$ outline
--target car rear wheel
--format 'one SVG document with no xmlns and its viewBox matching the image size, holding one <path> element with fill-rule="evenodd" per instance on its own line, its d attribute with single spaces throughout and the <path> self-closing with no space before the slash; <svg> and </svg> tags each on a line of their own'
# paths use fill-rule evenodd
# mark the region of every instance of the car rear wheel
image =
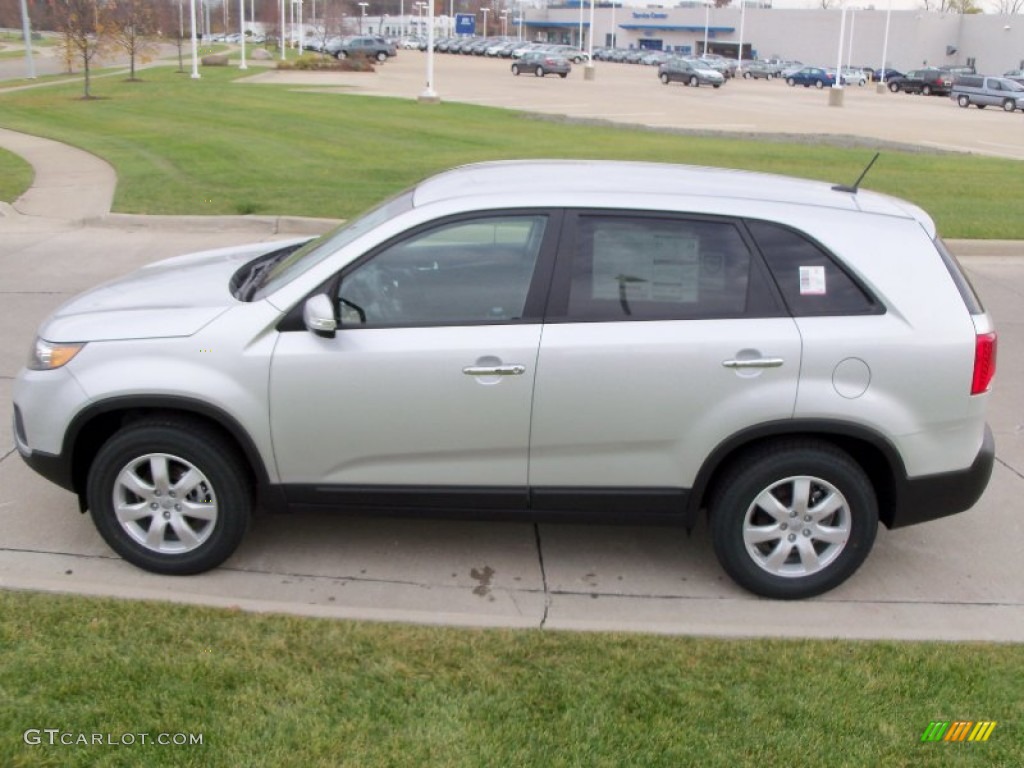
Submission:
<svg viewBox="0 0 1024 768">
<path fill-rule="evenodd" d="M 822 80 L 816 80 L 815 82 L 815 86 L 817 89 L 821 89 L 825 86 Z"/>
<path fill-rule="evenodd" d="M 957 100 L 958 105 L 963 108 L 969 107 L 970 103 L 970 99 L 965 95 L 960 95 Z"/>
<path fill-rule="evenodd" d="M 338 51 L 336 55 L 336 59 L 342 60 L 347 58 L 347 53 L 344 51 Z"/>
<path fill-rule="evenodd" d="M 694 87 L 699 87 L 699 82 L 698 77 L 694 75 L 691 75 L 688 80 L 689 86 Z"/>
<path fill-rule="evenodd" d="M 560 78 L 564 79 L 566 78 L 568 73 L 562 72 L 563 73 L 559 73 Z"/>
<path fill-rule="evenodd" d="M 743 74 L 743 78 L 746 79 L 750 79 L 751 75 L 749 71 L 744 71 Z"/>
<path fill-rule="evenodd" d="M 664 73 L 662 73 L 659 78 L 661 82 L 665 85 L 668 85 L 670 81 L 670 78 L 668 74 Z"/>
<path fill-rule="evenodd" d="M 1016 102 L 1012 99 L 1005 99 L 1002 104 L 1003 110 L 1007 112 L 1012 112 L 1016 110 Z"/>
<path fill-rule="evenodd" d="M 765 79 L 769 81 L 773 79 L 774 76 L 770 73 L 768 73 L 765 78 Z"/>
<path fill-rule="evenodd" d="M 246 468 L 235 450 L 218 432 L 202 424 L 183 419 L 152 418 L 129 425 L 110 438 L 98 452 L 88 475 L 87 501 L 94 524 L 107 543 L 126 560 L 149 571 L 166 574 L 194 574 L 217 567 L 235 551 L 248 528 L 253 496 Z"/>
<path fill-rule="evenodd" d="M 378 62 L 382 63 L 386 61 L 388 57 L 387 52 L 381 51 L 376 54 L 376 58 Z"/>
<path fill-rule="evenodd" d="M 926 96 L 930 96 L 932 93 L 932 87 L 926 84 L 922 86 L 921 93 Z"/>
<path fill-rule="evenodd" d="M 539 66 L 535 69 L 534 73 L 536 77 L 543 77 L 545 73 L 544 74 L 544 69 Z"/>
<path fill-rule="evenodd" d="M 519 65 L 513 65 L 511 69 L 513 75 L 517 76 L 520 74 L 520 70 L 518 66 Z"/>
<path fill-rule="evenodd" d="M 838 586 L 856 571 L 872 548 L 878 525 L 877 503 L 873 487 L 862 468 L 846 453 L 827 443 L 807 440 L 794 440 L 769 444 L 742 457 L 723 474 L 711 499 L 711 523 L 714 548 L 721 565 L 738 584 L 761 596 L 782 599 L 797 599 L 816 595 Z"/>
</svg>

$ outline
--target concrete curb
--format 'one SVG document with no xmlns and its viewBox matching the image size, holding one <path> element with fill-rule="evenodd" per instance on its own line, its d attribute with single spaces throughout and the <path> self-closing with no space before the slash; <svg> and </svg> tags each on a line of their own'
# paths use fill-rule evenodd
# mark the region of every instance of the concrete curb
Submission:
<svg viewBox="0 0 1024 768">
<path fill-rule="evenodd" d="M 181 216 L 141 215 L 111 213 L 81 221 L 84 226 L 113 228 L 126 230 L 139 229 L 176 231 L 213 232 L 228 230 L 239 231 L 251 231 L 258 235 L 274 234 L 317 235 L 325 233 L 339 225 L 344 220 L 291 216 L 212 216 L 190 215 Z"/>
<path fill-rule="evenodd" d="M 1019 257 L 1024 256 L 1024 241 L 1016 240 L 956 240 L 945 240 L 946 245 L 958 257 L 996 256 L 1001 257 Z"/>
</svg>

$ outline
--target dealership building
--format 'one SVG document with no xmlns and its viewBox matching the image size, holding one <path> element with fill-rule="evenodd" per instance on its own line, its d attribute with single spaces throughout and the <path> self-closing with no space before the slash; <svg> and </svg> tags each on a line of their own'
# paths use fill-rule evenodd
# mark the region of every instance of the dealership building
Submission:
<svg viewBox="0 0 1024 768">
<path fill-rule="evenodd" d="M 886 66 L 902 70 L 923 66 L 974 65 L 979 72 L 996 73 L 1024 67 L 1024 15 L 956 14 L 911 10 L 887 12 L 886 7 L 846 11 L 845 15 L 838 9 L 793 10 L 758 7 L 637 7 L 604 5 L 594 8 L 593 45 L 668 50 L 686 54 L 701 54 L 706 39 L 708 51 L 736 58 L 742 44 L 743 58 L 781 58 L 830 67 L 839 60 L 840 26 L 844 27 L 841 62 L 845 65 L 881 67 L 884 47 Z M 590 7 L 571 6 L 525 9 L 522 20 L 522 38 L 574 44 L 587 48 L 590 44 Z M 512 20 L 514 29 L 519 26 L 519 17 Z"/>
</svg>

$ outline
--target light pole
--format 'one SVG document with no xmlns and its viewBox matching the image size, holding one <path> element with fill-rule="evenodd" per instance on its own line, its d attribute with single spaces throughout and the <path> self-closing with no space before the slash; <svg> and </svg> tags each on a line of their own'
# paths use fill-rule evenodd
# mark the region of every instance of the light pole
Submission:
<svg viewBox="0 0 1024 768">
<path fill-rule="evenodd" d="M 705 31 L 703 45 L 703 55 L 707 55 L 708 51 L 709 23 L 710 7 L 710 2 L 705 0 Z"/>
<path fill-rule="evenodd" d="M 487 14 L 493 9 L 487 8 L 480 8 L 483 15 L 483 37 L 486 38 L 487 36 Z"/>
<path fill-rule="evenodd" d="M 440 101 L 439 97 L 434 88 L 434 45 L 435 41 L 434 22 L 434 0 L 429 0 L 429 2 L 425 3 L 428 7 L 427 56 L 426 89 L 418 97 L 419 102 L 432 104 Z"/>
<path fill-rule="evenodd" d="M 737 76 L 742 75 L 743 61 L 743 43 L 745 24 L 745 0 L 740 0 L 741 18 L 740 24 L 739 43 L 737 57 Z"/>
<path fill-rule="evenodd" d="M 892 7 L 892 0 L 889 0 L 887 9 L 885 31 L 883 45 L 881 68 L 881 84 L 876 88 L 876 92 L 881 93 L 885 93 L 887 78 L 887 66 L 886 62 Z"/>
<path fill-rule="evenodd" d="M 192 69 L 191 79 L 199 79 L 200 75 L 198 71 L 198 57 L 196 27 L 196 9 L 195 0 L 190 0 L 191 28 Z"/>
<path fill-rule="evenodd" d="M 417 8 L 419 16 L 418 32 L 421 36 L 425 31 L 423 21 L 423 12 L 426 6 L 426 2 L 416 2 L 414 6 Z"/>
<path fill-rule="evenodd" d="M 851 24 L 847 54 L 847 69 L 851 68 L 852 64 L 852 50 L 855 27 L 855 18 L 856 8 L 851 8 L 850 12 L 851 14 Z"/>
<path fill-rule="evenodd" d="M 507 38 L 507 25 L 509 13 L 509 9 L 506 8 L 501 11 L 501 22 L 502 36 Z"/>
<path fill-rule="evenodd" d="M 837 59 L 835 82 L 830 90 L 829 101 L 829 106 L 842 106 L 843 102 L 842 67 L 842 62 L 843 44 L 845 36 L 845 27 L 846 5 L 841 5 L 841 19 Z"/>
<path fill-rule="evenodd" d="M 616 16 L 616 7 L 618 0 L 612 0 L 611 6 L 612 10 L 611 17 L 611 41 L 613 50 L 617 48 L 617 39 Z"/>
<path fill-rule="evenodd" d="M 366 14 L 366 9 L 368 6 L 368 2 L 359 2 L 358 5 L 360 9 L 359 34 L 362 35 L 363 33 L 363 25 Z"/>
<path fill-rule="evenodd" d="M 240 40 L 241 48 L 241 57 L 240 70 L 247 70 L 246 57 L 245 22 L 245 0 L 239 0 L 240 8 L 240 26 L 241 36 Z"/>
<path fill-rule="evenodd" d="M 280 0 L 280 28 L 279 41 L 282 61 L 286 59 L 286 47 L 285 43 L 286 27 L 286 0 Z"/>
<path fill-rule="evenodd" d="M 23 37 L 24 41 L 27 72 L 27 78 L 31 79 L 35 79 L 36 75 L 32 51 L 30 20 L 26 0 L 21 0 L 20 6 L 22 19 Z"/>
</svg>

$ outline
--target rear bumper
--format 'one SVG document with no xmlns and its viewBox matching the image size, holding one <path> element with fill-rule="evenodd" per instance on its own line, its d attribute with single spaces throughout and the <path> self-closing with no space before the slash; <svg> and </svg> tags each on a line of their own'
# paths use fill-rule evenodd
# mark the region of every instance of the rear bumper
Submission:
<svg viewBox="0 0 1024 768">
<path fill-rule="evenodd" d="M 995 444 L 991 429 L 986 425 L 983 443 L 975 459 L 969 468 L 959 471 L 908 479 L 897 494 L 897 502 L 892 510 L 891 519 L 885 521 L 889 528 L 897 528 L 929 521 L 968 510 L 977 503 L 987 486 L 992 473 L 995 457 Z"/>
</svg>

